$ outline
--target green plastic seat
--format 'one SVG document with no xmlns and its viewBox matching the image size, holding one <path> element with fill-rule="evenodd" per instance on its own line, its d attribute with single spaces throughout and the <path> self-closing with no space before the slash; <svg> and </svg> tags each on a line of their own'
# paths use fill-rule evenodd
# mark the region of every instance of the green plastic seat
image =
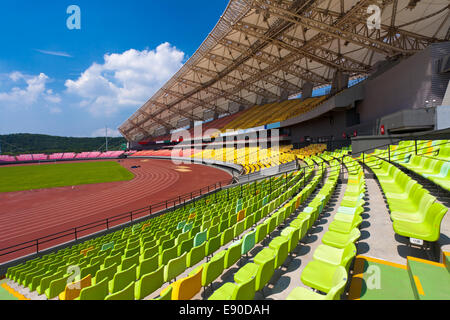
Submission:
<svg viewBox="0 0 450 320">
<path fill-rule="evenodd" d="M 198 263 L 203 259 L 205 258 L 206 243 L 203 243 L 201 246 L 192 248 L 188 253 L 187 256 L 187 263 L 188 267 L 191 267 Z"/>
<path fill-rule="evenodd" d="M 284 262 L 288 256 L 288 251 L 289 239 L 288 239 L 284 237 L 280 236 L 275 238 L 269 243 L 269 248 L 275 251 L 276 253 L 276 259 L 275 268 L 279 268 Z"/>
<path fill-rule="evenodd" d="M 83 288 L 80 292 L 80 293 L 79 297 L 74 300 L 104 300 L 108 295 L 108 279 L 104 279 L 96 284 L 86 288 Z"/>
<path fill-rule="evenodd" d="M 224 268 L 227 269 L 231 267 L 233 265 L 240 260 L 241 256 L 242 245 L 242 241 L 238 241 L 238 242 L 231 244 L 226 251 L 224 261 Z"/>
<path fill-rule="evenodd" d="M 223 246 L 232 241 L 234 237 L 234 228 L 228 228 L 220 235 L 221 237 L 221 245 Z"/>
<path fill-rule="evenodd" d="M 136 271 L 137 265 L 133 265 L 128 269 L 118 272 L 114 275 L 113 279 L 109 281 L 109 291 L 110 293 L 114 293 L 118 292 L 122 290 L 126 287 L 132 282 L 136 281 Z"/>
<path fill-rule="evenodd" d="M 318 246 L 314 252 L 313 259 L 327 263 L 331 265 L 339 265 L 345 267 L 348 271 L 351 263 L 356 255 L 356 247 L 353 243 L 349 243 L 346 247 L 342 249 L 322 244 Z"/>
<path fill-rule="evenodd" d="M 122 301 L 130 300 L 134 300 L 135 298 L 135 284 L 136 283 L 132 282 L 127 287 L 120 291 L 116 293 L 109 295 L 104 299 L 107 300 L 124 300 Z"/>
<path fill-rule="evenodd" d="M 169 261 L 164 270 L 164 278 L 165 282 L 167 282 L 171 281 L 177 277 L 179 275 L 185 271 L 187 263 L 187 253 L 184 253 L 183 255 L 177 258 L 175 258 Z"/>
<path fill-rule="evenodd" d="M 58 296 L 59 296 L 60 293 L 64 291 L 68 281 L 69 276 L 71 275 L 66 275 L 59 278 L 60 279 L 55 279 L 50 282 L 49 287 L 45 290 L 45 294 L 47 298 L 48 299 L 52 299 Z"/>
<path fill-rule="evenodd" d="M 426 241 L 433 242 L 437 241 L 440 237 L 440 233 L 441 223 L 443 218 L 447 212 L 448 208 L 441 204 L 435 201 L 423 215 L 423 221 L 398 220 L 394 220 L 393 224 L 393 228 L 396 233 L 402 236 L 419 239 Z"/>
<path fill-rule="evenodd" d="M 200 232 L 195 235 L 193 245 L 195 247 L 197 247 L 204 243 L 207 239 L 207 231 L 202 231 L 204 232 Z"/>
<path fill-rule="evenodd" d="M 338 268 L 345 268 L 341 266 L 332 265 L 318 260 L 311 260 L 306 266 L 303 271 L 301 275 L 301 280 L 303 284 L 307 286 L 325 293 L 328 293 L 332 288 L 334 284 L 334 274 Z"/>
<path fill-rule="evenodd" d="M 205 251 L 205 256 L 210 256 L 215 252 L 221 247 L 221 235 L 217 235 L 217 236 L 212 238 L 207 241 Z"/>
<path fill-rule="evenodd" d="M 161 288 L 164 283 L 164 271 L 165 267 L 161 266 L 155 271 L 145 275 L 138 281 L 136 282 L 135 291 L 135 296 L 136 300 L 141 300 L 148 296 L 154 292 L 158 289 Z"/>
<path fill-rule="evenodd" d="M 207 263 L 203 264 L 202 281 L 202 286 L 205 287 L 207 286 L 216 280 L 222 273 L 224 269 L 224 261 L 225 255 L 216 255 Z"/>
<path fill-rule="evenodd" d="M 176 246 L 172 246 L 174 247 L 164 250 L 159 256 L 159 266 L 165 265 L 171 260 L 177 257 L 178 255 L 178 247 Z"/>
<path fill-rule="evenodd" d="M 288 296 L 286 300 L 339 300 L 344 290 L 347 283 L 347 273 L 344 267 L 338 267 L 335 271 L 331 283 L 331 287 L 326 295 L 314 292 L 303 287 L 298 287 L 292 290 Z"/>
<path fill-rule="evenodd" d="M 248 252 L 252 250 L 255 245 L 255 240 L 256 232 L 254 231 L 247 234 L 243 237 L 242 244 L 241 254 L 244 255 L 248 254 Z"/>
<path fill-rule="evenodd" d="M 229 282 L 224 284 L 211 295 L 208 300 L 220 300 L 224 301 L 231 300 L 253 300 L 255 295 L 255 277 L 249 279 L 248 282 L 237 284 Z"/>
<path fill-rule="evenodd" d="M 354 243 L 360 238 L 361 234 L 360 230 L 356 228 L 354 228 L 348 233 L 341 233 L 332 231 L 328 231 L 323 235 L 322 239 L 322 243 L 329 246 L 342 249 L 351 243 Z"/>
<path fill-rule="evenodd" d="M 159 256 L 160 255 L 156 254 L 154 256 L 147 259 L 141 261 L 137 268 L 136 273 L 137 271 L 137 279 L 141 278 L 146 274 L 153 272 L 158 268 L 158 264 Z"/>
</svg>

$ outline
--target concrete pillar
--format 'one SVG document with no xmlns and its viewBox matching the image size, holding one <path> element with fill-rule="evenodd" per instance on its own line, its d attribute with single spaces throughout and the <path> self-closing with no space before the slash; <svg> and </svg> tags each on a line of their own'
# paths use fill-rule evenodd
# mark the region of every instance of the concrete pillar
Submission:
<svg viewBox="0 0 450 320">
<path fill-rule="evenodd" d="M 311 97 L 313 92 L 313 84 L 310 82 L 305 82 L 302 87 L 302 100 L 304 100 Z"/>
<path fill-rule="evenodd" d="M 334 76 L 331 90 L 331 94 L 334 94 L 348 87 L 349 77 L 349 75 L 344 73 L 341 71 L 337 71 Z"/>
</svg>

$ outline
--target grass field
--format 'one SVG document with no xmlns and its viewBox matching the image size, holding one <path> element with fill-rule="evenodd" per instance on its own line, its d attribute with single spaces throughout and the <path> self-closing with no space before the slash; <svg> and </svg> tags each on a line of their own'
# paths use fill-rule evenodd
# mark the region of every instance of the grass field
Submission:
<svg viewBox="0 0 450 320">
<path fill-rule="evenodd" d="M 134 175 L 116 162 L 109 161 L 104 162 L 100 162 L 60 163 L 25 166 L 0 167 L 0 192 L 10 192 L 39 189 L 101 183 L 107 182 L 124 181 L 133 179 Z"/>
</svg>

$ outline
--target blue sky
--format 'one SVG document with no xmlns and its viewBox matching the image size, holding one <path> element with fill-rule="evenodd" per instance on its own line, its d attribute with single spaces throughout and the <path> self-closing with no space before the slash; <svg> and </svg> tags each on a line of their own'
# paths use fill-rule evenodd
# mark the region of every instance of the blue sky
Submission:
<svg viewBox="0 0 450 320">
<path fill-rule="evenodd" d="M 0 134 L 15 133 L 38 133 L 67 136 L 88 136 L 103 135 L 105 124 L 113 131 L 159 89 L 182 65 L 195 51 L 215 25 L 229 0 L 166 1 L 162 0 L 88 0 L 15 0 L 0 2 Z M 66 11 L 70 5 L 77 5 L 81 11 L 81 30 L 71 30 L 67 28 L 66 21 L 70 16 Z"/>
</svg>

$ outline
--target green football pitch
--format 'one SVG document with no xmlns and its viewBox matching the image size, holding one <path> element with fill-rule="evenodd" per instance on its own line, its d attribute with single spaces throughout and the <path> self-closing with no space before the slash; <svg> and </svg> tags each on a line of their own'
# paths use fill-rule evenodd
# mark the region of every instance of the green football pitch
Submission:
<svg viewBox="0 0 450 320">
<path fill-rule="evenodd" d="M 122 181 L 134 179 L 134 175 L 116 162 L 109 161 L 101 162 L 60 163 L 23 166 L 0 167 L 0 192 L 10 192 L 39 189 L 100 183 Z"/>
</svg>

